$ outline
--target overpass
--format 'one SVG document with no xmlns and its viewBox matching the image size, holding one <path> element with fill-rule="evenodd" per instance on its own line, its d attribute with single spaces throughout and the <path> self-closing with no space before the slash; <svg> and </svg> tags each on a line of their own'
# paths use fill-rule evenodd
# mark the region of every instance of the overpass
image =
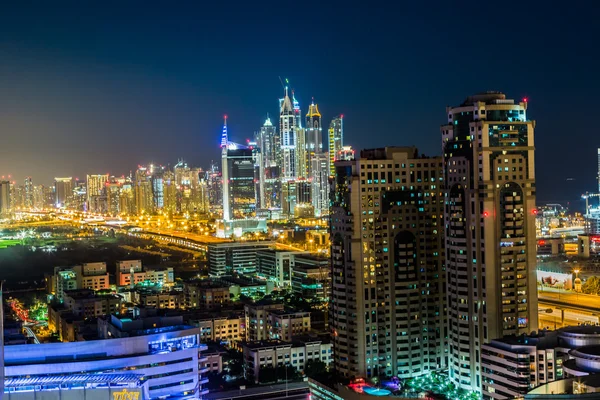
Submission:
<svg viewBox="0 0 600 400">
<path fill-rule="evenodd" d="M 561 290 L 554 290 L 545 288 L 538 291 L 538 302 L 540 327 L 546 327 L 552 325 L 559 327 L 567 325 L 575 325 L 584 323 L 591 324 L 596 324 L 600 323 L 600 296 L 584 294 Z"/>
</svg>

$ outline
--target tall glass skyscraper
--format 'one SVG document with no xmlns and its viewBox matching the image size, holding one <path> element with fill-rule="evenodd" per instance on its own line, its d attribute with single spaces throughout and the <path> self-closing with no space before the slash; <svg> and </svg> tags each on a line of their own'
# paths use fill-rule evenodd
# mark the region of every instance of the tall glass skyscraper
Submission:
<svg viewBox="0 0 600 400">
<path fill-rule="evenodd" d="M 340 159 L 338 154 L 342 151 L 343 145 L 343 115 L 339 115 L 341 116 L 336 117 L 331 121 L 328 132 L 329 142 L 329 162 L 330 168 L 329 174 L 331 177 L 334 173 L 334 161 Z"/>
<path fill-rule="evenodd" d="M 297 121 L 292 100 L 289 96 L 287 87 L 285 87 L 285 94 L 283 99 L 280 99 L 280 116 L 279 123 L 280 127 L 279 131 L 282 153 L 282 179 L 287 180 L 292 180 L 296 178 L 296 158 L 297 126 Z"/>
</svg>

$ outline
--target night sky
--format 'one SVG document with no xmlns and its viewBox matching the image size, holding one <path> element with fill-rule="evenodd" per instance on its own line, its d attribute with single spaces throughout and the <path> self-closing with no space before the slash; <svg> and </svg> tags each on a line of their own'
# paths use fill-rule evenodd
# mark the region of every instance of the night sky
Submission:
<svg viewBox="0 0 600 400">
<path fill-rule="evenodd" d="M 536 120 L 538 202 L 574 200 L 582 191 L 595 189 L 596 148 L 600 146 L 600 130 L 597 119 L 600 90 L 600 9 L 596 2 L 567 2 L 554 9 L 551 2 L 404 2 L 322 2 L 317 1 L 239 2 L 95 2 L 98 6 L 82 6 L 91 2 L 39 2 L 20 2 L 19 9 L 3 4 L 0 14 L 0 175 L 12 174 L 19 183 L 30 174 L 35 184 L 50 184 L 55 176 L 85 177 L 85 173 L 127 174 L 139 164 L 153 162 L 173 165 L 179 157 L 204 168 L 219 157 L 218 143 L 223 114 L 228 114 L 231 139 L 242 142 L 261 126 L 268 111 L 275 121 L 282 90 L 278 76 L 289 79 L 304 113 L 312 96 L 319 105 L 326 127 L 334 115 L 345 114 L 345 142 L 359 148 L 391 145 L 415 145 L 428 155 L 441 154 L 439 126 L 445 122 L 445 105 L 458 105 L 467 95 L 484 90 L 498 90 L 517 100 L 529 97 L 529 117 Z"/>
</svg>

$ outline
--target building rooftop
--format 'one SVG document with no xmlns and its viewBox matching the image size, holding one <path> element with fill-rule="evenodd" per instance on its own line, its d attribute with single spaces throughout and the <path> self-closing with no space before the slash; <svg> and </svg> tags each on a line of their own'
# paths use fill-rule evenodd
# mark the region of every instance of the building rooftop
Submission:
<svg viewBox="0 0 600 400">
<path fill-rule="evenodd" d="M 55 375 L 45 376 L 23 377 L 5 377 L 5 387 L 26 386 L 69 383 L 83 383 L 87 384 L 92 383 L 133 383 L 141 386 L 143 382 L 143 375 L 135 374 L 84 374 L 80 375 Z"/>
<path fill-rule="evenodd" d="M 273 340 L 252 341 L 248 342 L 242 342 L 242 345 L 249 348 L 250 349 L 257 349 L 273 347 L 289 346 L 290 348 L 292 345 L 292 343 L 283 341 L 281 340 L 271 339 Z"/>
<path fill-rule="evenodd" d="M 103 294 L 97 293 L 93 290 L 89 289 L 76 289 L 72 290 L 68 290 L 63 293 L 67 296 L 75 300 L 96 299 L 107 298 L 111 298 L 120 300 L 122 298 L 115 294 L 109 293 Z"/>
</svg>

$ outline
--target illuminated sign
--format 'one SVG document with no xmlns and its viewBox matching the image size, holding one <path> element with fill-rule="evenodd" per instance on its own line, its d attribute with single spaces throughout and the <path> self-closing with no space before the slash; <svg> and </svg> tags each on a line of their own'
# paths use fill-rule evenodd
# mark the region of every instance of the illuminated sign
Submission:
<svg viewBox="0 0 600 400">
<path fill-rule="evenodd" d="M 128 392 L 125 388 L 123 391 L 119 392 L 113 392 L 113 400 L 138 400 L 141 393 L 137 392 Z"/>
</svg>

